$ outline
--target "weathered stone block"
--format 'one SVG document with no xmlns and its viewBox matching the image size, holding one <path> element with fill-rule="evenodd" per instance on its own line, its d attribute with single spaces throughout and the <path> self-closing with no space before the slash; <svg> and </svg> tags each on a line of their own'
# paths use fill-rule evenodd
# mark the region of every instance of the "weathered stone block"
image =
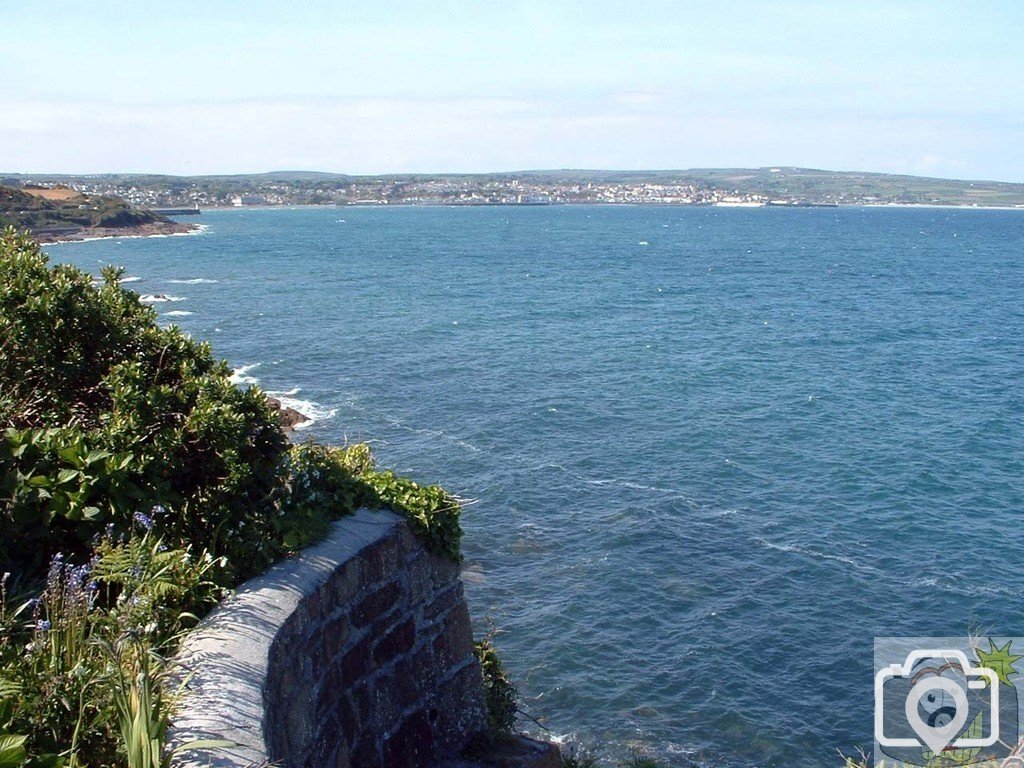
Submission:
<svg viewBox="0 0 1024 768">
<path fill-rule="evenodd" d="M 382 637 L 376 643 L 373 650 L 373 657 L 375 664 L 379 667 L 385 665 L 394 659 L 406 653 L 412 648 L 415 641 L 415 624 L 412 618 L 408 617 Z"/>
<path fill-rule="evenodd" d="M 373 709 L 373 699 L 369 685 L 365 682 L 361 682 L 350 690 L 349 693 L 355 709 L 361 729 L 364 731 L 368 729 Z"/>
<path fill-rule="evenodd" d="M 424 607 L 423 615 L 426 622 L 432 623 L 455 607 L 463 598 L 463 593 L 460 584 L 456 583 L 436 596 L 431 603 Z"/>
<path fill-rule="evenodd" d="M 341 687 L 347 688 L 352 686 L 372 671 L 372 659 L 371 652 L 372 636 L 367 636 L 350 648 L 342 657 L 338 665 L 340 672 L 340 678 L 337 683 Z"/>
<path fill-rule="evenodd" d="M 393 576 L 398 570 L 400 559 L 400 548 L 399 537 L 393 533 L 376 544 L 363 558 L 364 578 L 364 583 L 374 583 Z"/>
<path fill-rule="evenodd" d="M 409 604 L 414 608 L 428 602 L 434 594 L 431 578 L 431 566 L 429 557 L 421 552 L 420 556 L 410 561 L 407 566 L 409 585 Z"/>
<path fill-rule="evenodd" d="M 423 692 L 427 689 L 420 675 L 407 658 L 403 658 L 395 666 L 393 673 L 396 683 L 395 687 L 402 707 L 406 709 L 416 703 L 420 702 Z"/>
<path fill-rule="evenodd" d="M 441 632 L 435 640 L 433 646 L 436 669 L 445 670 L 457 667 L 462 660 L 473 656 L 471 622 L 466 603 L 462 601 L 454 607 L 444 620 Z"/>
<path fill-rule="evenodd" d="M 424 641 L 417 640 L 418 644 L 408 655 L 404 663 L 417 682 L 421 689 L 428 689 L 435 673 L 432 640 Z"/>
<path fill-rule="evenodd" d="M 307 697 L 297 697 L 291 703 L 285 715 L 285 722 L 287 733 L 287 739 L 290 750 L 295 753 L 301 753 L 307 751 L 312 745 L 315 733 L 315 725 L 313 707 L 313 702 Z"/>
<path fill-rule="evenodd" d="M 352 743 L 361 731 L 361 726 L 359 712 L 357 707 L 353 700 L 353 696 L 351 692 L 346 692 L 339 700 L 337 710 L 337 715 L 340 732 L 344 738 L 348 743 Z"/>
<path fill-rule="evenodd" d="M 371 593 L 358 602 L 352 612 L 352 621 L 354 626 L 359 627 L 366 626 L 395 607 L 401 596 L 401 588 L 397 582 L 389 582 L 382 587 Z"/>
<path fill-rule="evenodd" d="M 373 704 L 370 721 L 370 730 L 379 736 L 387 733 L 394 729 L 400 720 L 403 710 L 399 696 L 395 679 L 392 674 L 383 674 L 374 680 Z"/>
<path fill-rule="evenodd" d="M 433 762 L 434 752 L 433 731 L 426 715 L 421 709 L 406 717 L 397 730 L 384 740 L 382 751 L 385 765 L 391 768 L 421 768 Z"/>
<path fill-rule="evenodd" d="M 327 763 L 325 764 L 325 768 L 350 768 L 349 749 L 347 744 L 341 742 L 337 747 Z"/>
<path fill-rule="evenodd" d="M 437 688 L 431 714 L 437 714 L 433 723 L 436 743 L 441 754 L 454 754 L 461 750 L 479 733 L 484 730 L 486 722 L 486 707 L 483 695 L 482 676 L 479 664 L 474 658 Z"/>
<path fill-rule="evenodd" d="M 324 602 L 321 590 L 318 590 L 306 596 L 300 603 L 300 610 L 304 612 L 308 623 L 314 625 L 320 622 L 324 614 Z"/>
<path fill-rule="evenodd" d="M 398 527 L 396 533 L 398 537 L 400 554 L 406 563 L 418 557 L 423 552 L 423 543 L 413 532 L 409 524 L 405 523 Z"/>
<path fill-rule="evenodd" d="M 358 768 L 373 768 L 384 765 L 381 760 L 380 753 L 374 736 L 371 732 L 366 732 L 350 752 L 350 763 Z"/>
<path fill-rule="evenodd" d="M 363 583 L 362 576 L 362 559 L 354 558 L 333 574 L 329 581 L 329 586 L 332 593 L 332 605 L 336 607 L 343 607 L 353 599 L 360 589 Z"/>
<path fill-rule="evenodd" d="M 347 645 L 351 634 L 351 623 L 348 617 L 340 617 L 324 627 L 322 631 L 322 639 L 323 657 L 327 663 L 335 659 Z"/>
<path fill-rule="evenodd" d="M 448 559 L 432 554 L 428 555 L 431 567 L 431 577 L 433 585 L 436 590 L 441 590 L 458 580 L 459 572 L 460 568 L 459 564 Z"/>
</svg>

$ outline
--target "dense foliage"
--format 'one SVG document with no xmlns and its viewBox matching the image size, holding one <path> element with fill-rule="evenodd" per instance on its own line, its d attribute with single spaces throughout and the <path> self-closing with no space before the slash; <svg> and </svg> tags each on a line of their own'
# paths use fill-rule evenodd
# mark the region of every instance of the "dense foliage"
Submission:
<svg viewBox="0 0 1024 768">
<path fill-rule="evenodd" d="M 105 269 L 102 286 L 94 286 L 90 276 L 70 266 L 49 267 L 45 255 L 26 237 L 8 230 L 0 238 L 0 430 L 0 570 L 38 568 L 59 551 L 71 556 L 86 552 L 93 537 L 111 523 L 118 533 L 129 530 L 134 512 L 159 506 L 167 510 L 161 521 L 161 532 L 175 543 L 201 542 L 243 574 L 266 565 L 277 553 L 262 535 L 277 511 L 283 483 L 278 471 L 288 444 L 262 393 L 233 387 L 226 365 L 213 359 L 208 344 L 197 343 L 174 327 L 158 327 L 155 312 L 118 285 L 119 271 Z"/>
<path fill-rule="evenodd" d="M 118 284 L 119 271 L 106 269 L 100 284 L 72 266 L 52 266 L 29 238 L 9 230 L 0 235 L 0 721 L 0 768 L 38 768 L 127 765 L 131 768 L 166 768 L 170 757 L 164 742 L 172 704 L 166 691 L 167 661 L 181 635 L 232 585 L 323 535 L 330 521 L 363 506 L 388 507 L 404 514 L 432 551 L 459 560 L 460 503 L 438 486 L 422 486 L 376 467 L 366 445 L 330 448 L 309 443 L 291 446 L 259 389 L 240 390 L 230 383 L 228 366 L 176 328 L 159 328 L 155 313 Z"/>
</svg>

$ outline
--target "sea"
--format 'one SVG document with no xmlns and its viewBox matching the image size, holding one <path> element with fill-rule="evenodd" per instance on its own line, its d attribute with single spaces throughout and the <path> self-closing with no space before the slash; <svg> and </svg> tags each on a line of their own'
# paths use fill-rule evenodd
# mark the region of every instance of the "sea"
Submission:
<svg viewBox="0 0 1024 768">
<path fill-rule="evenodd" d="M 875 636 L 1024 635 L 1024 211 L 921 208 L 759 208 L 584 206 L 487 207 L 358 207 L 204 211 L 198 236 L 98 241 L 45 246 L 52 259 L 95 272 L 108 263 L 125 267 L 126 284 L 154 305 L 161 321 L 210 341 L 243 386 L 256 384 L 314 419 L 297 437 L 332 443 L 369 441 L 379 462 L 425 483 L 440 483 L 466 500 L 463 576 L 478 636 L 494 632 L 494 642 L 519 690 L 525 730 L 584 745 L 612 765 L 637 749 L 672 766 L 832 766 L 872 744 L 872 649 Z"/>
</svg>

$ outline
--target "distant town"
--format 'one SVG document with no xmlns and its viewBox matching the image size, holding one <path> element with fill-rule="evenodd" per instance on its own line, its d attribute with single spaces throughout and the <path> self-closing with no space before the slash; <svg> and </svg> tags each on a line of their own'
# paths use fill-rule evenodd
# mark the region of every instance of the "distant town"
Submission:
<svg viewBox="0 0 1024 768">
<path fill-rule="evenodd" d="M 592 204 L 760 206 L 929 205 L 1024 207 L 1024 184 L 950 180 L 884 174 L 839 172 L 780 167 L 753 169 L 697 169 L 680 171 L 535 171 L 501 174 L 453 175 L 354 176 L 313 172 L 280 172 L 254 175 L 177 177 L 173 176 L 112 174 L 81 176 L 0 174 L 0 184 L 25 187 L 66 187 L 87 195 L 115 196 L 135 207 L 179 214 L 208 208 L 309 205 L 527 205 Z"/>
</svg>

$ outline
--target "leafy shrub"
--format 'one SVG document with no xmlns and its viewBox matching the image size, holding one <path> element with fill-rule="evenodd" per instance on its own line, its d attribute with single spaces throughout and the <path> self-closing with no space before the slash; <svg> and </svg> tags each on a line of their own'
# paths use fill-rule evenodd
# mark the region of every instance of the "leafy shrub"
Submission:
<svg viewBox="0 0 1024 768">
<path fill-rule="evenodd" d="M 387 507 L 405 516 L 431 551 L 455 561 L 460 561 L 460 544 L 462 533 L 460 524 L 461 502 L 437 485 L 422 486 L 389 470 L 377 470 L 369 447 L 363 443 L 338 448 L 306 443 L 293 447 L 287 460 L 288 494 L 278 525 L 280 536 L 287 547 L 299 548 L 320 537 L 330 520 L 350 513 L 360 507 L 376 508 Z"/>
<path fill-rule="evenodd" d="M 90 764 L 113 765 L 134 748 L 122 738 L 134 727 L 121 716 L 138 692 L 148 691 L 148 722 L 164 723 L 168 704 L 149 682 L 158 676 L 163 662 L 159 654 L 169 651 L 182 631 L 193 624 L 223 593 L 209 578 L 219 563 L 206 552 L 196 557 L 187 549 L 169 549 L 147 532 L 125 540 L 103 537 L 90 564 L 75 565 L 58 554 L 51 562 L 41 595 L 13 608 L 1 589 L 0 698 L 5 718 L 0 727 L 10 735 L 25 734 L 21 747 L 37 761 L 60 756 L 73 766 L 87 756 Z M 141 723 L 142 705 L 135 701 L 134 717 Z"/>
<path fill-rule="evenodd" d="M 474 652 L 481 665 L 483 677 L 485 699 L 488 715 L 488 726 L 493 733 L 506 733 L 512 730 L 518 709 L 516 701 L 517 690 L 507 675 L 489 637 L 474 643 Z"/>
<path fill-rule="evenodd" d="M 277 511 L 283 482 L 278 471 L 288 443 L 260 390 L 239 390 L 230 381 L 226 364 L 213 358 L 208 345 L 194 341 L 175 327 L 159 328 L 155 312 L 118 284 L 120 271 L 105 268 L 102 285 L 94 286 L 90 276 L 70 266 L 49 267 L 46 257 L 28 237 L 7 229 L 0 237 L 0 552 L 0 570 L 40 569 L 55 552 L 85 554 L 93 537 L 111 522 L 120 533 L 130 528 L 134 511 L 160 505 L 169 510 L 160 527 L 168 542 L 202 542 L 244 576 L 266 566 L 278 553 L 265 535 Z"/>
</svg>

